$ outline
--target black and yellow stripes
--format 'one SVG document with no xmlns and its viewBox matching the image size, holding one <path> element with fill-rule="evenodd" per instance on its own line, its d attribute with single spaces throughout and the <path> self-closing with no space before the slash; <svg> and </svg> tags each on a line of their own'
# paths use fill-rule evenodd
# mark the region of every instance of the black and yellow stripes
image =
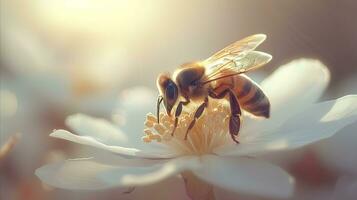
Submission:
<svg viewBox="0 0 357 200">
<path fill-rule="evenodd" d="M 235 91 L 241 107 L 245 110 L 253 114 L 253 115 L 260 116 L 268 118 L 270 113 L 270 105 L 269 101 L 267 97 L 259 86 L 252 80 L 246 76 L 242 75 L 235 77 L 235 84 L 234 91 Z"/>
<path fill-rule="evenodd" d="M 270 114 L 270 105 L 269 100 L 260 87 L 252 80 L 248 77 L 244 75 L 238 75 L 233 77 L 233 82 L 231 78 L 225 79 L 220 80 L 215 83 L 216 92 L 219 92 L 230 86 L 235 93 L 238 99 L 241 108 L 250 113 L 254 115 L 268 118 Z"/>
</svg>

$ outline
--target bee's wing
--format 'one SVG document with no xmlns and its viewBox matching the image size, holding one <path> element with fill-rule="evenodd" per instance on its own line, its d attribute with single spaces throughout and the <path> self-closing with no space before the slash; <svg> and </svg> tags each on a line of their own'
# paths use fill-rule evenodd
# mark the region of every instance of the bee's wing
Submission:
<svg viewBox="0 0 357 200">
<path fill-rule="evenodd" d="M 231 44 L 223 49 L 219 51 L 204 61 L 203 60 L 204 64 L 212 63 L 216 63 L 223 60 L 228 59 L 234 58 L 236 59 L 244 57 L 245 55 L 251 51 L 252 51 L 266 39 L 266 35 L 262 34 L 255 34 L 235 42 L 235 43 Z"/>
<path fill-rule="evenodd" d="M 258 34 L 246 38 L 242 40 L 236 42 L 220 51 L 209 58 L 202 62 L 206 69 L 206 73 L 205 80 L 202 80 L 203 83 L 209 82 L 221 78 L 231 76 L 249 71 L 250 70 L 255 69 L 267 63 L 271 60 L 272 56 L 268 54 L 263 52 L 255 51 L 253 50 L 262 42 L 263 42 L 266 36 L 262 34 Z"/>
</svg>

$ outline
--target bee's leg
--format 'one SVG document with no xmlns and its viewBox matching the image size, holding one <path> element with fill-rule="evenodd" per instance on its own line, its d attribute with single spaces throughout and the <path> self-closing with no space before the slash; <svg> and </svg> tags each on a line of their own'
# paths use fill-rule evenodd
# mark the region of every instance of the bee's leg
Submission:
<svg viewBox="0 0 357 200">
<path fill-rule="evenodd" d="M 209 92 L 209 95 L 213 98 L 215 98 L 220 99 L 224 97 L 228 94 L 229 96 L 230 107 L 231 111 L 231 115 L 229 121 L 229 131 L 234 142 L 239 143 L 236 138 L 235 136 L 237 136 L 239 132 L 240 128 L 240 124 L 241 124 L 240 120 L 241 113 L 241 109 L 237 98 L 233 91 L 229 88 L 227 89 L 226 89 L 219 94 L 216 94 L 212 91 Z"/>
<path fill-rule="evenodd" d="M 159 113 L 160 115 L 160 104 L 162 103 L 163 99 L 163 97 L 159 95 L 157 101 L 157 123 L 159 124 L 160 123 L 160 119 L 158 118 L 160 118 Z"/>
<path fill-rule="evenodd" d="M 234 94 L 231 89 L 229 92 L 229 100 L 230 104 L 231 114 L 229 121 L 229 131 L 234 142 L 239 143 L 236 138 L 237 134 L 238 135 L 240 128 L 241 120 L 240 122 L 241 111 L 239 103 L 235 94 Z"/>
<path fill-rule="evenodd" d="M 171 135 L 173 136 L 178 124 L 178 118 L 181 114 L 182 113 L 183 105 L 187 105 L 190 102 L 187 98 L 186 101 L 180 101 L 176 109 L 175 114 L 175 118 L 174 125 Z"/>
<path fill-rule="evenodd" d="M 202 114 L 204 110 L 208 105 L 208 97 L 206 97 L 204 101 L 197 109 L 194 115 L 194 118 L 189 125 L 186 132 L 184 139 L 186 140 L 188 135 L 189 131 L 193 128 L 196 121 Z"/>
</svg>

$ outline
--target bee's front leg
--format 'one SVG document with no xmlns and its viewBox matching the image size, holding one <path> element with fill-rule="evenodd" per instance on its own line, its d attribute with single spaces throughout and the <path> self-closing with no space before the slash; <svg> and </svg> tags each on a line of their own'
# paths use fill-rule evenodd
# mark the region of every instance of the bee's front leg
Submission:
<svg viewBox="0 0 357 200">
<path fill-rule="evenodd" d="M 160 111 L 160 106 L 163 100 L 163 97 L 160 95 L 159 94 L 157 101 L 157 121 L 158 125 L 160 122 L 160 115 L 159 117 Z"/>
<path fill-rule="evenodd" d="M 194 115 L 194 118 L 189 125 L 186 132 L 185 137 L 184 139 L 186 140 L 188 136 L 189 131 L 193 128 L 196 121 L 202 114 L 204 110 L 208 105 L 208 97 L 206 97 L 204 101 L 197 109 Z"/>
<path fill-rule="evenodd" d="M 173 136 L 178 124 L 178 119 L 182 112 L 183 106 L 188 104 L 190 102 L 189 99 L 186 99 L 186 101 L 180 101 L 177 107 L 175 112 L 175 116 L 174 127 L 171 134 Z"/>
</svg>

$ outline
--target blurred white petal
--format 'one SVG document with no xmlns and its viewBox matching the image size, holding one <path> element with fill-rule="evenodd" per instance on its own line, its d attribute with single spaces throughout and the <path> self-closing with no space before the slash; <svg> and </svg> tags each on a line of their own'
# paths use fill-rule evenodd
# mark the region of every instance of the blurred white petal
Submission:
<svg viewBox="0 0 357 200">
<path fill-rule="evenodd" d="M 150 152 L 146 150 L 142 150 L 134 148 L 128 148 L 115 145 L 107 145 L 102 143 L 98 141 L 94 138 L 89 136 L 81 136 L 75 135 L 65 130 L 55 130 L 54 132 L 49 135 L 52 137 L 59 138 L 71 141 L 77 143 L 92 146 L 97 148 L 102 149 L 124 156 L 134 156 L 144 158 L 171 158 L 177 156 L 175 152 L 171 152 L 167 150 L 169 149 L 162 149 L 156 148 L 154 152 L 154 150 Z"/>
<path fill-rule="evenodd" d="M 201 158 L 202 165 L 202 169 L 193 171 L 198 177 L 219 187 L 237 192 L 248 193 L 263 196 L 267 196 L 281 198 L 289 197 L 293 192 L 293 187 L 294 181 L 286 172 L 278 167 L 265 162 L 254 159 L 246 158 L 241 158 L 237 159 L 229 157 L 221 157 L 210 155 L 206 155 Z"/>
<path fill-rule="evenodd" d="M 329 70 L 318 60 L 306 59 L 299 59 L 291 62 L 278 68 L 275 72 L 262 82 L 261 87 L 268 97 L 271 103 L 271 107 L 272 117 L 280 112 L 287 112 L 291 114 L 300 111 L 301 107 L 311 104 L 318 100 L 328 85 L 330 78 Z"/>
<path fill-rule="evenodd" d="M 242 126 L 241 137 L 245 137 L 245 133 L 249 135 L 246 137 L 253 137 L 266 131 L 266 127 L 275 128 L 280 126 L 284 121 L 298 113 L 305 107 L 317 101 L 325 90 L 330 80 L 330 74 L 327 68 L 318 60 L 306 59 L 298 59 L 280 67 L 271 75 L 261 83 L 261 87 L 268 97 L 271 104 L 270 117 L 268 120 L 263 119 L 259 120 L 246 117 Z"/>
<path fill-rule="evenodd" d="M 105 120 L 106 119 L 95 118 L 82 114 L 78 114 L 67 117 L 66 121 L 66 125 L 70 127 L 75 132 L 82 136 L 89 136 L 104 144 L 111 145 L 116 145 L 124 143 L 128 141 L 127 137 L 119 128 L 115 126 L 110 122 Z"/>
<path fill-rule="evenodd" d="M 16 73 L 23 74 L 31 75 L 37 73 L 41 73 L 48 72 L 53 69 L 57 65 L 53 49 L 46 47 L 39 37 L 32 32 L 25 28 L 20 26 L 16 22 L 16 20 L 10 19 L 10 21 L 3 25 L 7 28 L 1 29 L 1 47 L 2 57 L 4 62 L 9 69 L 15 71 Z"/>
<path fill-rule="evenodd" d="M 90 112 L 94 112 L 102 114 L 109 114 L 114 105 L 116 94 L 122 83 L 128 81 L 124 78 L 128 73 L 126 49 L 121 45 L 115 44 L 111 41 L 102 41 L 93 40 L 87 41 L 75 40 L 69 43 L 75 43 L 69 45 L 64 41 L 57 43 L 51 39 L 37 35 L 35 30 L 22 27 L 17 20 L 7 17 L 11 21 L 6 21 L 5 25 L 5 29 L 1 31 L 1 49 L 4 65 L 8 69 L 18 78 L 25 82 L 30 89 L 45 100 L 55 104 L 61 108 L 74 109 L 76 113 L 81 111 Z"/>
<path fill-rule="evenodd" d="M 132 131 L 141 134 L 144 127 L 144 123 L 143 122 L 147 113 L 155 111 L 156 106 L 155 108 L 158 92 L 150 88 L 142 86 L 138 86 L 134 87 L 122 91 L 118 99 L 117 105 L 114 111 L 113 115 L 114 121 L 116 121 L 119 125 L 123 126 L 123 129 Z M 122 118 L 126 119 L 125 121 L 121 121 Z M 117 118 L 120 117 L 120 119 Z"/>
<path fill-rule="evenodd" d="M 277 129 L 271 129 L 271 127 L 266 127 L 266 132 L 259 137 L 249 139 L 238 145 L 232 145 L 219 148 L 215 150 L 215 153 L 222 155 L 252 155 L 264 153 L 271 151 L 293 149 L 321 140 L 330 137 L 339 130 L 347 125 L 357 121 L 357 95 L 349 95 L 336 100 L 315 104 L 306 108 L 302 112 L 286 121 L 282 126 Z"/>
<path fill-rule="evenodd" d="M 116 107 L 113 114 L 113 121 L 116 122 L 125 133 L 131 133 L 127 135 L 130 143 L 134 143 L 138 146 L 147 146 L 147 144 L 144 144 L 141 139 L 140 139 L 143 135 L 145 116 L 151 112 L 155 112 L 157 96 L 158 95 L 156 91 L 147 87 L 142 86 L 134 87 L 125 90 L 121 93 Z"/>
</svg>

